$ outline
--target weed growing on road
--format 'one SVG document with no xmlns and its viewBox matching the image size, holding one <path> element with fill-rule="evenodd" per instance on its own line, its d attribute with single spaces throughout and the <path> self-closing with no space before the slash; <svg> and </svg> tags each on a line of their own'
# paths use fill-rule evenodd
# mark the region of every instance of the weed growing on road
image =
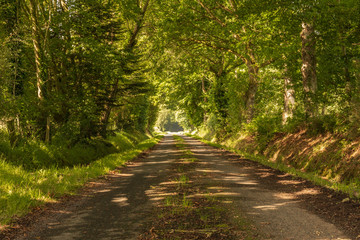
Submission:
<svg viewBox="0 0 360 240">
<path fill-rule="evenodd" d="M 191 179 L 195 180 L 199 178 L 198 174 L 195 170 L 198 161 L 180 136 L 174 136 L 177 142 L 176 145 L 182 154 L 174 165 L 174 174 L 178 185 L 168 184 L 165 192 L 173 195 L 165 197 L 163 206 L 157 209 L 160 213 L 157 214 L 157 218 L 154 221 L 150 232 L 143 234 L 141 239 L 232 239 L 239 239 L 233 232 L 233 229 L 227 223 L 227 216 L 225 210 L 220 205 L 218 200 L 209 193 L 203 193 L 204 189 L 200 189 L 199 186 L 194 185 Z"/>
<path fill-rule="evenodd" d="M 186 187 L 188 185 L 189 181 L 189 177 L 187 175 L 183 174 L 184 175 L 181 175 L 177 181 L 178 181 L 179 187 L 179 188 Z"/>
</svg>

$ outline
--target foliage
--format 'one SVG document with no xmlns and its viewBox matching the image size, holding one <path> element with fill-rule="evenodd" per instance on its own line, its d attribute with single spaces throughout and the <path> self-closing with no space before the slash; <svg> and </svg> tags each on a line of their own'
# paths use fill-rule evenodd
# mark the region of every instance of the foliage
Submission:
<svg viewBox="0 0 360 240">
<path fill-rule="evenodd" d="M 36 0 L 27 2 L 2 0 L 0 20 L 0 44 L 4 50 L 0 55 L 1 88 L 0 92 L 1 106 L 0 119 L 7 122 L 11 145 L 15 144 L 17 138 L 21 141 L 34 138 L 47 142 L 63 139 L 70 140 L 75 143 L 98 136 L 105 138 L 114 125 L 121 129 L 145 131 L 152 122 L 147 121 L 150 106 L 154 105 L 150 98 L 153 93 L 152 84 L 144 79 L 146 68 L 145 61 L 140 53 L 144 51 L 137 47 L 136 39 L 142 34 L 139 30 L 145 21 L 138 21 L 138 16 L 146 14 L 145 2 L 121 2 L 93 0 L 89 1 L 50 1 Z"/>
<path fill-rule="evenodd" d="M 100 138 L 86 139 L 79 142 L 74 145 L 70 145 L 68 141 L 64 140 L 48 145 L 35 139 L 33 140 L 24 140 L 20 142 L 14 147 L 11 146 L 7 140 L 8 136 L 4 133 L 1 134 L 0 149 L 2 159 L 15 166 L 20 166 L 29 171 L 34 171 L 40 169 L 61 168 L 87 165 L 96 160 L 112 153 L 119 153 L 127 149 L 131 149 L 137 144 L 147 138 L 147 136 L 140 132 L 119 132 L 105 140 Z"/>
<path fill-rule="evenodd" d="M 229 0 L 217 1 L 210 0 L 190 1 L 185 0 L 178 3 L 156 1 L 151 21 L 153 26 L 152 39 L 162 50 L 156 65 L 161 72 L 157 74 L 160 92 L 159 97 L 170 107 L 184 112 L 193 129 L 207 129 L 213 132 L 218 140 L 240 131 L 249 132 L 264 139 L 264 144 L 275 132 L 288 131 L 296 131 L 300 128 L 306 127 L 315 134 L 327 132 L 341 132 L 352 136 L 359 128 L 355 120 L 359 114 L 357 110 L 358 103 L 359 71 L 359 3 L 355 1 L 329 1 L 325 2 L 301 1 L 296 4 L 280 0 L 238 2 Z M 299 34 L 304 31 L 304 23 L 316 27 L 313 36 L 317 51 L 308 54 L 316 64 L 312 80 L 304 74 L 304 52 L 309 51 Z"/>
</svg>

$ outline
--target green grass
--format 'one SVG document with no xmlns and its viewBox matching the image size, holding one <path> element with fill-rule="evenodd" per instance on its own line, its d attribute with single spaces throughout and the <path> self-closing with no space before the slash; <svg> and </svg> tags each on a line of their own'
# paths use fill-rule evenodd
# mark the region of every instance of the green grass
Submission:
<svg viewBox="0 0 360 240">
<path fill-rule="evenodd" d="M 236 153 L 245 158 L 262 164 L 263 165 L 285 172 L 297 177 L 308 180 L 312 182 L 317 185 L 325 187 L 348 194 L 351 198 L 359 200 L 360 198 L 360 181 L 355 180 L 348 183 L 342 183 L 328 180 L 320 176 L 313 172 L 305 172 L 295 168 L 294 167 L 290 167 L 280 162 L 274 162 L 270 161 L 266 156 L 256 155 L 245 152 L 216 143 L 206 140 L 198 136 L 188 134 L 190 136 L 203 142 L 213 147 L 220 148 Z"/>
<path fill-rule="evenodd" d="M 25 168 L 21 166 L 16 166 L 11 164 L 3 159 L 0 159 L 0 224 L 8 224 L 14 216 L 22 216 L 30 211 L 30 209 L 48 202 L 54 202 L 59 197 L 65 194 L 75 194 L 76 190 L 85 184 L 89 180 L 106 174 L 111 170 L 123 165 L 128 161 L 134 158 L 143 151 L 155 145 L 162 137 L 157 137 L 145 140 L 136 145 L 127 145 L 128 149 L 122 148 L 122 153 L 116 153 L 108 155 L 87 165 L 80 165 L 72 167 L 59 168 L 53 167 L 41 169 L 34 171 L 29 171 Z"/>
</svg>

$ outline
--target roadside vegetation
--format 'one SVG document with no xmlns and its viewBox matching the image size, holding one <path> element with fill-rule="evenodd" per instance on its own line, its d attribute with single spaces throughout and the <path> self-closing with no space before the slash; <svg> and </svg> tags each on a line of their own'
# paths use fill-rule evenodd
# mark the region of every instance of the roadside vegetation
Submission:
<svg viewBox="0 0 360 240">
<path fill-rule="evenodd" d="M 239 141 L 231 143 L 230 141 L 220 143 L 207 140 L 199 136 L 188 134 L 191 136 L 211 146 L 224 149 L 238 154 L 243 157 L 270 167 L 290 174 L 296 177 L 308 180 L 320 186 L 326 187 L 345 193 L 355 200 L 360 201 L 360 182 L 357 174 L 346 180 L 342 180 L 338 178 L 335 178 L 322 174 L 325 168 L 329 172 L 344 171 L 344 168 L 337 167 L 347 160 L 340 158 L 341 159 L 332 158 L 331 153 L 342 151 L 338 149 L 333 149 L 328 152 L 321 163 L 311 169 L 305 167 L 313 164 L 314 159 L 311 155 L 303 154 L 303 155 L 296 153 L 299 149 L 295 147 L 291 147 L 285 144 L 275 148 L 276 152 L 276 157 L 268 153 L 273 147 L 273 143 L 269 145 L 267 153 L 258 152 L 254 146 L 257 143 L 253 141 L 251 143 Z M 290 155 L 296 155 L 291 159 L 295 162 L 288 161 L 284 161 L 279 153 L 286 148 Z M 301 160 L 304 167 L 299 167 L 295 161 L 301 159 Z M 336 161 L 337 166 L 331 164 L 330 161 Z M 351 172 L 355 169 L 348 169 L 350 170 L 345 172 Z M 344 199 L 344 201 L 350 201 L 349 197 L 348 199 Z M 312 149 L 309 151 L 314 154 Z M 252 152 L 249 148 L 253 148 Z"/>
<path fill-rule="evenodd" d="M 32 161 L 38 164 L 29 169 L 28 165 L 15 164 L 8 161 L 5 156 L 0 158 L 0 224 L 8 224 L 12 218 L 22 216 L 27 213 L 33 208 L 49 202 L 57 201 L 58 198 L 66 194 L 75 194 L 77 189 L 84 185 L 89 180 L 106 174 L 110 171 L 120 167 L 126 164 L 126 162 L 134 158 L 143 151 L 152 147 L 162 138 L 158 136 L 150 138 L 143 134 L 132 134 L 124 132 L 118 133 L 107 141 L 105 145 L 102 140 L 98 146 L 103 152 L 103 156 L 93 155 L 94 151 L 92 145 L 86 145 L 78 146 L 68 152 L 60 147 L 57 151 L 51 148 L 51 154 L 48 153 L 49 149 L 44 146 L 41 149 L 48 154 L 32 156 Z M 64 166 L 60 167 L 54 164 L 48 165 L 48 162 L 56 163 L 55 159 L 56 155 L 67 156 L 67 161 L 73 163 L 71 166 Z M 79 161 L 77 158 L 86 159 L 86 161 Z M 33 148 L 32 151 L 37 151 L 37 148 Z M 106 152 L 110 147 L 111 151 Z M 26 156 L 22 157 L 26 160 Z M 28 148 L 34 145 L 29 145 Z"/>
</svg>

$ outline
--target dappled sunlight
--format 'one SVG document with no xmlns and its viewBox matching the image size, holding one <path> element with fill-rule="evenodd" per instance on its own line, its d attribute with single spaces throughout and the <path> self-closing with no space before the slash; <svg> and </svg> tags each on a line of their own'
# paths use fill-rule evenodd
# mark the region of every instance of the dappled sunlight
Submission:
<svg viewBox="0 0 360 240">
<path fill-rule="evenodd" d="M 221 178 L 226 181 L 230 181 L 240 185 L 258 185 L 258 182 L 257 181 L 245 179 L 244 177 L 228 176 L 224 176 L 226 177 Z"/>
<path fill-rule="evenodd" d="M 169 181 L 167 182 L 162 182 L 158 184 L 160 185 L 174 185 L 179 183 L 176 181 Z"/>
<path fill-rule="evenodd" d="M 348 149 L 351 149 L 349 150 L 354 149 L 351 151 L 353 151 L 350 156 L 352 158 L 359 158 L 360 154 L 360 141 L 357 141 L 348 146 Z"/>
<path fill-rule="evenodd" d="M 210 186 L 212 187 L 207 187 L 207 189 L 212 190 L 227 190 L 232 189 L 230 187 L 216 186 Z"/>
<path fill-rule="evenodd" d="M 276 162 L 276 161 L 281 150 L 282 149 L 278 149 L 273 155 L 270 159 L 270 161 L 275 162 Z"/>
<path fill-rule="evenodd" d="M 301 181 L 293 180 L 280 180 L 276 182 L 283 185 L 297 185 L 302 183 Z"/>
<path fill-rule="evenodd" d="M 131 177 L 135 175 L 131 173 L 130 173 L 118 173 L 115 175 L 122 177 Z"/>
<path fill-rule="evenodd" d="M 211 173 L 223 173 L 223 171 L 212 169 L 196 169 L 194 170 L 198 172 Z"/>
<path fill-rule="evenodd" d="M 319 190 L 318 190 L 311 188 L 309 189 L 304 189 L 300 191 L 295 193 L 295 195 L 299 196 L 306 195 L 318 195 L 320 194 Z"/>
<path fill-rule="evenodd" d="M 149 201 L 153 202 L 157 202 L 165 199 L 166 197 L 178 195 L 177 194 L 176 192 L 169 192 L 163 189 L 155 188 L 154 189 L 150 189 L 145 191 L 146 195 L 149 197 Z"/>
<path fill-rule="evenodd" d="M 264 211 L 273 211 L 277 210 L 281 207 L 283 207 L 290 204 L 294 204 L 295 202 L 293 201 L 289 201 L 291 202 L 285 202 L 272 204 L 266 205 L 255 206 L 252 208 L 257 209 Z"/>
<path fill-rule="evenodd" d="M 293 195 L 295 194 L 289 193 L 285 193 L 282 192 L 278 193 L 274 193 L 273 195 L 275 198 L 287 200 L 292 200 L 297 198 Z"/>
<path fill-rule="evenodd" d="M 120 206 L 127 206 L 129 205 L 128 198 L 126 197 L 118 197 L 114 198 L 110 201 L 113 203 L 115 203 Z"/>
<path fill-rule="evenodd" d="M 106 193 L 111 191 L 111 189 L 102 189 L 95 192 L 99 193 Z"/>
<path fill-rule="evenodd" d="M 221 197 L 235 197 L 244 198 L 243 194 L 241 194 L 237 192 L 219 192 L 211 194 L 214 196 Z"/>
<path fill-rule="evenodd" d="M 274 176 L 274 175 L 275 174 L 270 171 L 266 169 L 267 170 L 260 171 L 256 173 L 255 174 L 259 176 L 261 178 L 265 178 L 269 177 Z"/>
</svg>

